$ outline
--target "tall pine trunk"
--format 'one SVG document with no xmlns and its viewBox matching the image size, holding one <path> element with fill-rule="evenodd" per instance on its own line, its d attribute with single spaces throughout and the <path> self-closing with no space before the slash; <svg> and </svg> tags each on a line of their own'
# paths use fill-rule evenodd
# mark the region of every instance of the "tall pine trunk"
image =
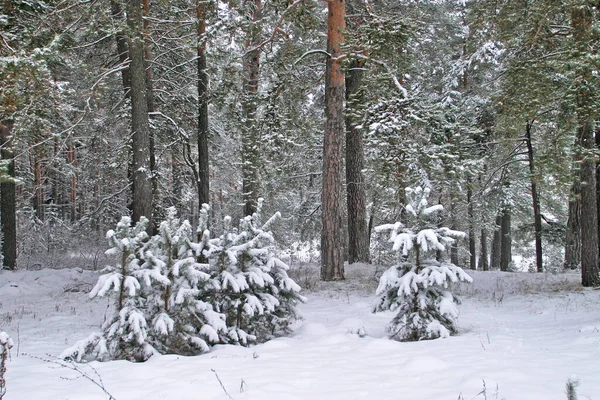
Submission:
<svg viewBox="0 0 600 400">
<path fill-rule="evenodd" d="M 345 22 L 345 0 L 328 0 L 328 8 L 327 51 L 329 55 L 327 60 L 325 86 L 325 109 L 326 119 L 323 146 L 323 172 L 322 209 L 321 262 L 321 278 L 326 281 L 344 279 L 343 253 L 342 194 L 343 150 L 343 143 L 345 128 L 343 111 L 344 103 L 345 78 L 342 69 L 342 55 L 341 46 L 344 40 Z"/>
<path fill-rule="evenodd" d="M 0 125 L 0 158 L 4 161 L 8 161 L 6 172 L 7 178 L 0 180 L 0 215 L 1 229 L 3 238 L 2 245 L 3 267 L 10 270 L 16 269 L 17 263 L 17 244 L 16 221 L 16 204 L 14 156 L 12 149 L 12 138 L 11 134 L 13 125 L 13 121 L 7 121 Z"/>
<path fill-rule="evenodd" d="M 142 16 L 142 5 L 140 0 L 128 0 L 127 15 L 127 22 L 129 30 L 128 44 L 130 61 L 131 93 L 131 114 L 133 165 L 133 223 L 138 222 L 143 215 L 150 221 L 147 229 L 150 234 L 152 230 L 153 190 L 151 175 L 151 162 L 150 151 L 151 147 L 146 80 L 144 40 Z"/>
<path fill-rule="evenodd" d="M 206 3 L 201 0 L 196 0 L 197 28 L 197 71 L 198 81 L 197 85 L 198 95 L 198 135 L 197 139 L 198 153 L 198 167 L 197 186 L 199 202 L 199 209 L 201 209 L 203 204 L 209 204 L 210 200 L 209 182 L 209 154 L 208 145 L 209 129 L 208 100 L 209 96 L 206 48 Z"/>
<path fill-rule="evenodd" d="M 491 253 L 491 258 L 490 265 L 492 269 L 500 269 L 501 261 L 501 236 L 502 214 L 497 214 L 495 222 L 495 228 L 493 234 Z"/>
<path fill-rule="evenodd" d="M 479 269 L 485 271 L 489 271 L 489 267 L 488 248 L 488 234 L 486 228 L 482 228 L 481 231 L 480 243 L 481 251 L 480 249 L 479 265 Z"/>
<path fill-rule="evenodd" d="M 352 104 L 359 92 L 364 73 L 362 69 L 363 65 L 355 59 L 350 65 L 345 77 L 346 103 L 348 110 L 346 114 L 346 179 L 348 226 L 348 263 L 361 262 L 369 262 L 370 257 L 369 250 L 369 241 L 366 217 L 366 199 L 363 174 L 364 162 L 363 137 L 362 132 L 353 121 L 352 114 Z"/>
<path fill-rule="evenodd" d="M 474 205 L 472 199 L 472 192 L 471 181 L 472 180 L 468 179 L 467 197 L 468 213 L 468 218 L 469 248 L 470 254 L 469 261 L 470 269 L 475 270 L 477 269 L 477 265 L 476 244 L 475 223 L 474 210 Z"/>
<path fill-rule="evenodd" d="M 528 121 L 526 125 L 526 141 L 530 173 L 530 181 L 534 215 L 535 242 L 536 256 L 536 266 L 537 272 L 543 272 L 542 234 L 542 222 L 539 197 L 537 187 L 537 177 L 534 162 L 534 153 L 531 134 L 532 124 L 533 122 Z"/>
<path fill-rule="evenodd" d="M 512 260 L 512 249 L 511 226 L 511 211 L 509 206 L 505 205 L 502 211 L 501 221 L 500 244 L 500 271 L 508 271 L 510 264 Z"/>
<path fill-rule="evenodd" d="M 583 155 L 581 163 L 581 253 L 582 286 L 600 286 L 598 227 L 598 214 L 596 194 L 596 163 L 593 154 L 595 143 L 593 132 L 594 120 L 593 116 L 597 111 L 593 101 L 593 94 L 587 82 L 591 81 L 592 67 L 585 63 L 579 63 L 576 70 L 577 80 L 576 94 L 578 126 L 577 135 L 582 147 Z M 588 51 L 588 43 L 591 38 L 592 24 L 592 16 L 590 6 L 584 4 L 574 6 L 571 11 L 573 33 L 578 52 L 583 55 Z"/>
<path fill-rule="evenodd" d="M 257 210 L 259 187 L 259 164 L 260 160 L 259 147 L 259 136 L 257 119 L 259 78 L 260 68 L 260 51 L 258 47 L 260 35 L 260 21 L 262 14 L 262 5 L 260 0 L 246 0 L 250 22 L 246 35 L 245 54 L 243 58 L 243 108 L 245 120 L 242 135 L 242 160 L 244 215 L 251 215 Z"/>
</svg>

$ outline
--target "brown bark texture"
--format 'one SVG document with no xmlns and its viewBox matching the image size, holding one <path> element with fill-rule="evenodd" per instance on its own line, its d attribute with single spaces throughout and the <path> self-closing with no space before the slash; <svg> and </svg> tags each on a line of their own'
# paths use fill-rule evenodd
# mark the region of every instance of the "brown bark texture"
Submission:
<svg viewBox="0 0 600 400">
<path fill-rule="evenodd" d="M 534 153 L 531 134 L 532 126 L 532 122 L 528 122 L 526 126 L 526 142 L 528 153 L 528 157 L 530 173 L 531 191 L 533 205 L 534 217 L 535 242 L 536 258 L 536 268 L 537 272 L 543 272 L 544 270 L 543 266 L 542 237 L 542 222 L 539 197 L 537 188 L 536 175 L 534 160 Z"/>
<path fill-rule="evenodd" d="M 501 222 L 500 243 L 500 271 L 508 271 L 510 264 L 512 260 L 512 248 L 511 225 L 511 211 L 509 206 L 505 206 L 502 212 Z"/>
<path fill-rule="evenodd" d="M 198 95 L 198 135 L 197 139 L 198 151 L 198 170 L 197 185 L 199 200 L 199 209 L 201 209 L 203 204 L 209 204 L 210 200 L 209 176 L 209 152 L 208 148 L 209 126 L 208 103 L 209 95 L 207 66 L 206 47 L 206 7 L 204 1 L 196 0 L 197 25 L 197 38 L 198 42 L 197 49 L 197 67 L 198 81 L 197 85 Z"/>
<path fill-rule="evenodd" d="M 346 101 L 346 106 L 349 110 L 346 115 L 346 184 L 348 223 L 348 263 L 361 262 L 370 262 L 368 227 L 367 229 L 365 184 L 362 172 L 364 165 L 363 133 L 352 121 L 352 101 L 360 88 L 364 73 L 362 69 L 362 64 L 355 60 L 350 65 L 345 77 Z"/>
<path fill-rule="evenodd" d="M 500 269 L 501 253 L 501 235 L 502 215 L 500 214 L 496 216 L 494 233 L 493 234 L 490 265 L 492 269 Z"/>
<path fill-rule="evenodd" d="M 260 161 L 259 146 L 259 136 L 257 120 L 258 91 L 260 68 L 260 50 L 258 46 L 260 38 L 260 20 L 262 16 L 262 5 L 260 0 L 246 0 L 251 22 L 246 34 L 245 54 L 243 58 L 243 108 L 245 119 L 242 138 L 243 183 L 244 215 L 251 215 L 256 212 L 259 194 L 259 165 Z"/>
<path fill-rule="evenodd" d="M 3 160 L 9 160 L 7 171 L 8 179 L 3 179 L 0 183 L 0 219 L 3 238 L 2 246 L 3 262 L 3 267 L 10 270 L 16 269 L 17 265 L 17 244 L 16 209 L 16 183 L 10 179 L 15 177 L 14 158 L 11 140 L 12 122 L 6 122 L 0 126 L 0 158 Z"/>
<path fill-rule="evenodd" d="M 129 31 L 128 45 L 129 49 L 131 84 L 132 131 L 133 173 L 133 224 L 137 223 L 143 215 L 150 221 L 147 228 L 150 235 L 152 228 L 153 192 L 151 173 L 150 151 L 151 147 L 148 113 L 147 93 L 142 16 L 142 6 L 140 0 L 128 0 L 127 19 Z"/>
<path fill-rule="evenodd" d="M 325 92 L 325 111 L 326 117 L 323 147 L 323 167 L 321 258 L 321 278 L 326 281 L 344 279 L 343 251 L 342 196 L 343 144 L 345 129 L 344 115 L 345 79 L 341 64 L 342 58 L 341 45 L 344 41 L 345 19 L 345 0 L 328 0 L 327 50 L 329 54 L 326 67 Z"/>
<path fill-rule="evenodd" d="M 592 73 L 590 65 L 579 63 L 575 72 L 577 79 L 577 86 L 575 87 L 578 125 L 577 136 L 581 145 L 583 156 L 581 162 L 581 262 L 582 286 L 600 286 L 598 223 L 598 214 L 596 192 L 596 162 L 593 153 L 595 147 L 594 132 L 594 117 L 597 111 L 593 99 L 594 95 L 593 90 L 586 82 L 590 82 Z M 578 52 L 582 55 L 588 51 L 588 44 L 591 38 L 592 28 L 592 16 L 590 8 L 586 4 L 574 6 L 571 11 L 573 33 Z"/>
</svg>

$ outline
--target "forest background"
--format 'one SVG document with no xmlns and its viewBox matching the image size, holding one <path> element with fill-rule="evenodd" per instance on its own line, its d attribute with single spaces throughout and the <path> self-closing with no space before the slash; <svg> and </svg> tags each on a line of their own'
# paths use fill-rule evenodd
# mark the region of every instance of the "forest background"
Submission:
<svg viewBox="0 0 600 400">
<path fill-rule="evenodd" d="M 150 218 L 149 230 L 155 229 L 170 205 L 195 224 L 202 203 L 211 204 L 211 229 L 218 234 L 225 214 L 236 220 L 255 211 L 259 196 L 265 199 L 265 214 L 281 211 L 283 219 L 274 230 L 280 246 L 292 255 L 299 246 L 310 246 L 322 261 L 322 280 L 344 279 L 343 261 L 387 263 L 386 239 L 378 240 L 373 226 L 404 220 L 405 186 L 431 186 L 431 203 L 445 206 L 439 225 L 468 232 L 468 239 L 447 251 L 453 263 L 475 269 L 550 271 L 581 268 L 583 286 L 600 285 L 598 269 L 598 213 L 600 188 L 596 164 L 600 135 L 596 126 L 598 103 L 599 5 L 594 1 L 523 0 L 421 1 L 228 1 L 8 1 L 0 5 L 0 90 L 2 263 L 6 269 L 89 265 L 96 269 L 105 248 L 104 231 L 113 228 L 122 215 Z M 521 265 L 513 261 L 513 253 L 525 257 Z"/>
</svg>

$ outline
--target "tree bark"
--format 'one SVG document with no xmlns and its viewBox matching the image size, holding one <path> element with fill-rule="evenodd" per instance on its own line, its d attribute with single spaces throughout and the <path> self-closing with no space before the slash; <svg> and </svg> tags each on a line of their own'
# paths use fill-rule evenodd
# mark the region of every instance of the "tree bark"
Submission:
<svg viewBox="0 0 600 400">
<path fill-rule="evenodd" d="M 583 153 L 581 164 L 581 253 L 582 286 L 600 286 L 598 227 L 598 212 L 596 194 L 596 165 L 593 153 L 595 142 L 593 135 L 594 120 L 593 116 L 597 111 L 594 103 L 592 90 L 587 83 L 591 78 L 591 66 L 579 63 L 576 71 L 577 79 L 576 96 L 578 125 L 577 134 Z M 575 5 L 571 11 L 573 33 L 576 45 L 580 54 L 585 54 L 588 50 L 588 44 L 592 27 L 592 15 L 588 5 Z"/>
<path fill-rule="evenodd" d="M 328 0 L 328 10 L 327 49 L 329 56 L 327 60 L 325 84 L 325 111 L 326 119 L 323 146 L 323 170 L 322 209 L 321 262 L 321 279 L 326 280 L 344 280 L 343 249 L 342 198 L 343 147 L 345 128 L 343 112 L 344 102 L 345 78 L 341 67 L 342 56 L 341 45 L 344 41 L 345 21 L 345 0 Z"/>
<path fill-rule="evenodd" d="M 152 184 L 150 154 L 151 144 L 148 110 L 143 29 L 142 16 L 142 5 L 140 0 L 128 0 L 127 15 L 127 22 L 129 30 L 128 44 L 130 61 L 131 91 L 132 125 L 133 177 L 133 224 L 137 223 L 143 215 L 150 221 L 147 228 L 150 235 L 152 231 L 153 191 Z"/>
<path fill-rule="evenodd" d="M 491 269 L 500 269 L 501 261 L 501 235 L 502 215 L 500 214 L 496 216 L 494 233 L 493 234 L 491 254 Z"/>
<path fill-rule="evenodd" d="M 468 185 L 467 192 L 468 215 L 469 233 L 469 245 L 470 257 L 469 259 L 470 269 L 475 270 L 477 269 L 476 246 L 476 239 L 474 219 L 474 206 L 472 200 L 472 194 L 471 181 L 469 178 L 467 185 Z"/>
<path fill-rule="evenodd" d="M 512 260 L 512 250 L 511 227 L 511 211 L 509 206 L 505 205 L 502 212 L 501 221 L 500 244 L 500 271 L 508 271 L 510 264 Z"/>
<path fill-rule="evenodd" d="M 348 226 L 348 263 L 361 262 L 369 263 L 370 259 L 369 248 L 369 241 L 366 217 L 366 199 L 363 174 L 364 162 L 363 137 L 361 131 L 352 120 L 352 99 L 359 91 L 364 73 L 362 69 L 363 63 L 353 60 L 345 76 L 346 106 L 349 110 L 346 114 L 346 179 Z"/>
<path fill-rule="evenodd" d="M 131 81 L 128 63 L 129 56 L 128 49 L 127 36 L 122 30 L 118 30 L 115 36 L 119 61 L 122 66 L 121 73 L 122 82 L 124 90 L 124 95 L 126 99 L 130 98 Z M 111 14 L 116 24 L 121 24 L 124 20 L 123 12 L 119 0 L 111 0 Z"/>
<path fill-rule="evenodd" d="M 242 138 L 243 185 L 244 207 L 244 215 L 252 215 L 256 210 L 258 202 L 259 184 L 259 164 L 260 160 L 259 149 L 259 136 L 257 120 L 258 91 L 260 68 L 260 49 L 256 48 L 259 43 L 260 24 L 259 22 L 262 17 L 262 5 L 260 0 L 246 0 L 249 11 L 250 25 L 246 34 L 245 54 L 243 58 L 243 107 L 245 119 Z"/>
<path fill-rule="evenodd" d="M 488 246 L 488 234 L 486 229 L 482 227 L 481 231 L 480 244 L 481 247 L 479 261 L 479 269 L 485 271 L 489 271 Z"/>
<path fill-rule="evenodd" d="M 206 48 L 206 8 L 205 3 L 201 0 L 196 0 L 197 26 L 198 45 L 197 46 L 197 69 L 198 81 L 197 85 L 198 95 L 198 135 L 197 139 L 198 151 L 198 173 L 197 186 L 199 202 L 199 211 L 203 204 L 210 204 L 209 171 L 209 152 L 208 148 L 209 126 L 208 104 L 209 94 L 207 65 Z"/>
<path fill-rule="evenodd" d="M 3 160 L 8 160 L 7 173 L 7 179 L 0 180 L 0 220 L 3 239 L 2 244 L 3 267 L 10 270 L 15 270 L 17 266 L 17 243 L 16 220 L 16 192 L 14 160 L 14 155 L 12 149 L 12 138 L 11 133 L 13 124 L 11 120 L 0 125 L 0 158 Z"/>
<path fill-rule="evenodd" d="M 540 207 L 540 203 L 537 188 L 537 179 L 534 162 L 534 153 L 531 135 L 532 123 L 528 121 L 526 125 L 526 142 L 528 153 L 528 157 L 530 173 L 532 201 L 533 203 L 535 238 L 536 260 L 537 272 L 544 272 L 543 264 L 542 241 L 542 221 Z"/>
</svg>

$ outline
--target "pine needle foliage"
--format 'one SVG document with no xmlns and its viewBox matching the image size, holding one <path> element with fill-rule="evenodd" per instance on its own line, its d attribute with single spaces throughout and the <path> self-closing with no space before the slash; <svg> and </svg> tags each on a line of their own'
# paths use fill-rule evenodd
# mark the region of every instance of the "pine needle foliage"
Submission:
<svg viewBox="0 0 600 400">
<path fill-rule="evenodd" d="M 435 258 L 457 239 L 466 236 L 463 232 L 454 231 L 445 227 L 437 227 L 435 215 L 444 209 L 441 205 L 428 206 L 429 188 L 406 188 L 406 197 L 409 203 L 405 206 L 410 222 L 407 226 L 399 222 L 375 227 L 378 232 L 390 231 L 390 240 L 393 244 L 393 249 L 398 255 L 398 262 L 387 270 L 381 277 L 377 292 L 380 298 L 374 312 L 389 311 L 398 311 L 388 327 L 391 338 L 402 341 L 413 341 L 446 337 L 457 332 L 455 321 L 458 316 L 458 299 L 448 288 L 451 283 L 462 281 L 471 282 L 472 278 L 458 266 Z"/>
</svg>

